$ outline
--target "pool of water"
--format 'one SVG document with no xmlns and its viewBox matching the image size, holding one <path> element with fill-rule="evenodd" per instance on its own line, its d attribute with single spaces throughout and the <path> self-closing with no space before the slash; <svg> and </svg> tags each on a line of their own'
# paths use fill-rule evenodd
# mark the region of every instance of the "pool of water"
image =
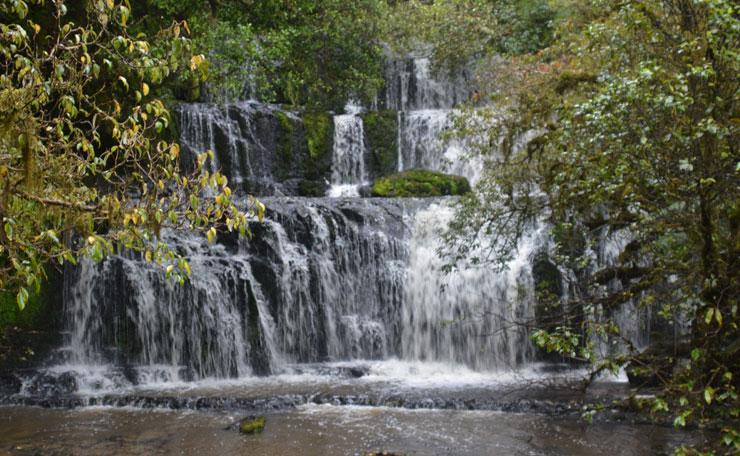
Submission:
<svg viewBox="0 0 740 456">
<path fill-rule="evenodd" d="M 392 451 L 408 455 L 515 455 L 530 456 L 561 455 L 565 456 L 608 455 L 641 456 L 668 453 L 677 445 L 694 441 L 702 436 L 679 432 L 667 427 L 612 423 L 587 423 L 577 417 L 557 417 L 531 414 L 482 411 L 436 410 L 409 410 L 396 408 L 319 405 L 306 405 L 293 410 L 268 414 L 265 432 L 254 435 L 242 435 L 232 426 L 242 415 L 232 412 L 94 407 L 66 410 L 11 406 L 0 408 L 0 454 L 35 455 L 294 455 L 318 456 L 362 455 L 375 450 Z"/>
</svg>

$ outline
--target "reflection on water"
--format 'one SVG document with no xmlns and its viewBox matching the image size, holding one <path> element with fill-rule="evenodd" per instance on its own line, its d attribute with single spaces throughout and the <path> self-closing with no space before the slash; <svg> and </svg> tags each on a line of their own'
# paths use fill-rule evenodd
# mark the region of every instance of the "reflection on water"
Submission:
<svg viewBox="0 0 740 456">
<path fill-rule="evenodd" d="M 241 416 L 233 413 L 211 413 L 192 411 L 141 410 L 124 408 L 87 408 L 75 410 L 54 410 L 25 407 L 0 407 L 0 454 L 114 455 L 295 455 L 318 456 L 361 455 L 373 449 L 383 449 L 411 455 L 570 455 L 645 455 L 666 453 L 675 445 L 685 442 L 687 435 L 665 427 L 619 424 L 587 424 L 578 419 L 535 415 L 472 411 L 412 410 L 358 407 L 339 407 L 323 405 L 268 415 L 265 433 L 245 437 L 228 426 Z"/>
</svg>

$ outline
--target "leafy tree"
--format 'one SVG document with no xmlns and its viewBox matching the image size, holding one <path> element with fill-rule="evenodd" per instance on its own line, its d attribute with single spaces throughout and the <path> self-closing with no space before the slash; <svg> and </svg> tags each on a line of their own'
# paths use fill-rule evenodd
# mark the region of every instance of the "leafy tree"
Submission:
<svg viewBox="0 0 740 456">
<path fill-rule="evenodd" d="M 740 411 L 736 377 L 740 369 L 740 337 L 737 320 L 740 275 L 738 232 L 740 225 L 740 157 L 738 153 L 738 94 L 740 11 L 734 2 L 722 0 L 638 0 L 615 3 L 598 1 L 564 4 L 572 12 L 559 21 L 556 44 L 536 54 L 514 58 L 505 71 L 490 70 L 488 85 L 508 112 L 498 129 L 472 131 L 487 138 L 480 143 L 484 149 L 502 151 L 493 157 L 477 194 L 468 196 L 450 235 L 451 250 L 462 257 L 485 239 L 493 257 L 504 262 L 530 222 L 543 217 L 552 227 L 559 263 L 574 274 L 573 290 L 563 307 L 586 318 L 571 318 L 558 327 L 543 328 L 533 334 L 536 342 L 545 348 L 595 363 L 595 371 L 623 367 L 650 372 L 657 378 L 663 394 L 649 404 L 654 413 L 671 413 L 676 426 L 713 425 L 723 428 L 722 440 L 713 449 L 731 454 L 740 450 L 740 438 L 736 428 Z M 597 358 L 593 340 L 618 337 L 618 328 L 609 317 L 615 309 L 630 300 L 670 321 L 685 320 L 692 326 L 684 344 L 675 344 L 646 358 L 628 345 L 628 351 Z M 597 269 L 591 253 L 597 243 L 618 236 L 627 240 L 613 264 Z M 525 147 L 517 138 L 538 136 Z M 462 118 L 463 134 L 471 134 L 471 127 Z"/>
<path fill-rule="evenodd" d="M 161 15 L 185 18 L 192 27 L 196 49 L 209 56 L 211 77 L 207 85 L 210 97 L 217 101 L 227 101 L 242 98 L 248 95 L 264 101 L 308 106 L 315 109 L 341 109 L 348 99 L 355 97 L 369 102 L 382 82 L 380 77 L 381 47 L 380 23 L 386 8 L 383 0 L 332 0 L 319 2 L 302 0 L 281 1 L 269 0 L 227 0 L 211 3 L 211 7 L 204 10 L 200 2 L 173 2 L 169 0 L 149 0 L 148 16 L 154 21 Z"/>
<path fill-rule="evenodd" d="M 385 22 L 387 43 L 400 53 L 421 48 L 430 48 L 436 65 L 456 68 L 494 53 L 508 54 L 512 55 L 535 51 L 549 44 L 551 40 L 554 13 L 545 0 L 494 1 L 486 0 L 448 0 L 431 2 L 420 0 L 396 2 Z"/>
<path fill-rule="evenodd" d="M 122 249 L 138 250 L 146 260 L 161 264 L 168 274 L 182 281 L 189 275 L 189 265 L 158 237 L 162 229 L 186 229 L 203 231 L 212 241 L 219 228 L 244 231 L 250 215 L 235 205 L 225 176 L 207 171 L 203 165 L 210 156 L 205 152 L 197 158 L 199 167 L 191 176 L 183 173 L 179 165 L 179 146 L 161 138 L 172 122 L 163 102 L 154 96 L 156 89 L 182 71 L 203 77 L 204 56 L 192 54 L 186 22 L 174 22 L 154 35 L 130 34 L 131 8 L 128 1 L 90 0 L 86 2 L 3 0 L 0 4 L 0 179 L 0 289 L 15 293 L 18 306 L 23 309 L 34 289 L 39 287 L 45 276 L 45 268 L 86 257 L 97 260 Z"/>
</svg>

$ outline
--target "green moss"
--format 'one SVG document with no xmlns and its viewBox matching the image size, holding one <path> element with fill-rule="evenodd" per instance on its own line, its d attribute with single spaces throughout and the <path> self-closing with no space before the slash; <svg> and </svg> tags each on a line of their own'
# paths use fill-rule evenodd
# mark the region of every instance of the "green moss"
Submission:
<svg viewBox="0 0 740 456">
<path fill-rule="evenodd" d="M 374 111 L 362 114 L 363 125 L 370 153 L 369 162 L 369 168 L 371 175 L 378 176 L 382 176 L 392 174 L 397 170 L 398 148 L 398 120 L 396 111 Z"/>
<path fill-rule="evenodd" d="M 470 192 L 471 188 L 466 178 L 427 170 L 415 169 L 380 178 L 373 183 L 371 195 L 381 197 L 425 197 L 451 195 L 461 195 Z"/>
<path fill-rule="evenodd" d="M 259 433 L 262 432 L 265 426 L 266 420 L 264 416 L 251 416 L 241 420 L 239 426 L 240 432 L 247 434 Z"/>
<path fill-rule="evenodd" d="M 280 128 L 276 142 L 277 147 L 276 154 L 277 152 L 278 164 L 277 173 L 279 178 L 284 179 L 288 177 L 290 166 L 293 160 L 293 135 L 294 127 L 292 121 L 286 113 L 281 111 L 275 111 L 275 116 L 278 121 Z"/>
<path fill-rule="evenodd" d="M 315 112 L 313 113 L 304 113 L 302 116 L 305 128 L 309 154 L 311 159 L 317 159 L 327 154 L 331 153 L 331 135 L 332 119 L 327 113 Z"/>
<path fill-rule="evenodd" d="M 333 126 L 332 118 L 328 113 L 320 112 L 307 112 L 302 114 L 302 117 L 308 149 L 308 161 L 306 165 L 306 176 L 310 179 L 320 179 L 328 176 L 331 171 L 332 144 Z"/>
</svg>

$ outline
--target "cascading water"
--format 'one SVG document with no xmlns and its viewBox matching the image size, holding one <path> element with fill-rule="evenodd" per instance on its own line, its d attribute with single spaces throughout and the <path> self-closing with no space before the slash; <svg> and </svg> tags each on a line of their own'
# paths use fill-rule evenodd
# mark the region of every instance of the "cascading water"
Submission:
<svg viewBox="0 0 740 456">
<path fill-rule="evenodd" d="M 454 208 L 444 204 L 434 204 L 417 213 L 410 245 L 410 255 L 403 310 L 402 338 L 404 355 L 412 359 L 442 361 L 461 363 L 480 369 L 501 368 L 513 368 L 532 358 L 532 351 L 525 325 L 534 318 L 534 283 L 530 264 L 534 255 L 543 243 L 541 230 L 533 229 L 521 243 L 519 249 L 505 272 L 494 271 L 490 266 L 472 265 L 461 265 L 449 274 L 444 271 L 445 261 L 438 252 L 442 245 L 441 233 L 454 216 Z"/>
<path fill-rule="evenodd" d="M 365 168 L 365 137 L 362 118 L 357 114 L 359 113 L 348 108 L 349 114 L 333 116 L 334 129 L 331 186 L 327 196 L 334 197 L 359 197 L 359 187 L 367 182 L 367 174 Z"/>
<path fill-rule="evenodd" d="M 534 282 L 531 265 L 535 255 L 545 248 L 543 229 L 532 227 L 504 272 L 468 265 L 447 275 L 437 251 L 442 242 L 440 232 L 452 218 L 451 199 L 424 200 L 396 199 L 262 197 L 268 209 L 265 222 L 252 226 L 252 240 L 239 240 L 223 235 L 215 246 L 196 236 L 165 232 L 166 239 L 191 261 L 192 277 L 182 287 L 167 279 L 162 271 L 131 255 L 114 256 L 99 264 L 83 263 L 65 277 L 67 339 L 56 372 L 78 371 L 89 389 L 106 388 L 99 372 L 114 386 L 121 382 L 144 383 L 255 376 L 285 372 L 297 363 L 399 359 L 398 363 L 438 363 L 482 370 L 515 368 L 533 359 L 533 350 L 522 323 L 534 317 Z M 309 155 L 303 123 L 298 115 L 251 102 L 226 105 L 183 105 L 177 110 L 185 158 L 207 149 L 215 150 L 214 168 L 219 167 L 239 189 L 261 194 L 291 193 L 307 174 Z M 450 111 L 468 96 L 465 88 L 452 80 L 439 82 L 429 78 L 429 60 L 414 59 L 389 65 L 397 72 L 389 79 L 385 105 L 399 108 L 398 169 L 422 167 L 465 175 L 476 182 L 482 161 L 460 159 L 468 152 L 462 142 L 444 142 L 440 136 L 450 127 Z M 367 140 L 361 114 L 351 111 L 333 118 L 330 179 L 333 186 L 330 196 L 357 195 L 357 187 L 367 181 Z"/>
<path fill-rule="evenodd" d="M 441 70 L 433 78 L 432 63 L 428 57 L 413 57 L 401 59 L 389 59 L 385 65 L 385 88 L 377 103 L 381 108 L 399 111 L 405 111 L 429 109 L 451 109 L 461 103 L 468 101 L 471 95 L 470 82 L 471 77 L 466 70 L 450 75 Z"/>
</svg>

